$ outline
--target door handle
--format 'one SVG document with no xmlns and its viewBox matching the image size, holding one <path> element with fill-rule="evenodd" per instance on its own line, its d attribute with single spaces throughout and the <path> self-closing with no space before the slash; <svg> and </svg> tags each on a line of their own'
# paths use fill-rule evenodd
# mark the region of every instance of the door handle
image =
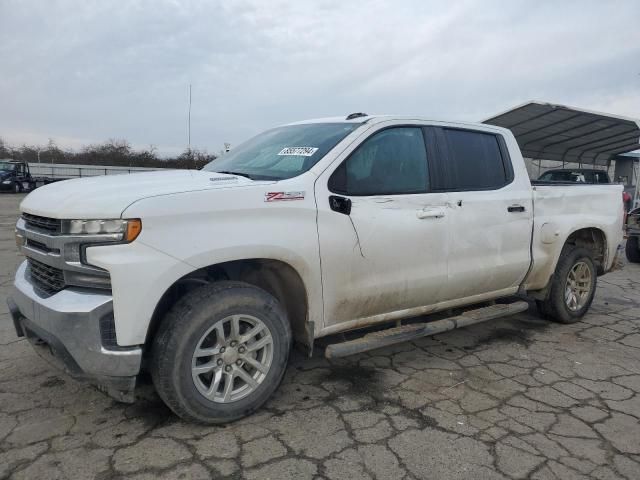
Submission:
<svg viewBox="0 0 640 480">
<path fill-rule="evenodd" d="M 523 212 L 525 211 L 525 207 L 521 205 L 512 205 L 507 208 L 508 212 Z"/>
<path fill-rule="evenodd" d="M 417 217 L 420 219 L 435 218 L 437 219 L 445 217 L 445 210 L 442 208 L 425 208 L 417 211 Z"/>
</svg>

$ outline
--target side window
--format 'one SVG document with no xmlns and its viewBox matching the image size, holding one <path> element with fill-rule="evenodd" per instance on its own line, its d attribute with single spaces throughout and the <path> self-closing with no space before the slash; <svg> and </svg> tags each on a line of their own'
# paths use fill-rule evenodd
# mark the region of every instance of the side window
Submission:
<svg viewBox="0 0 640 480">
<path fill-rule="evenodd" d="M 363 142 L 338 168 L 329 179 L 329 188 L 332 192 L 357 196 L 423 193 L 428 190 L 429 184 L 426 149 L 421 127 L 398 127 L 384 130 L 374 134 Z"/>
<path fill-rule="evenodd" d="M 444 128 L 443 133 L 445 145 L 448 152 L 448 160 L 442 165 L 443 173 L 438 190 L 479 190 L 498 189 L 508 183 L 509 176 L 497 136 L 489 133 L 466 130 Z"/>
</svg>

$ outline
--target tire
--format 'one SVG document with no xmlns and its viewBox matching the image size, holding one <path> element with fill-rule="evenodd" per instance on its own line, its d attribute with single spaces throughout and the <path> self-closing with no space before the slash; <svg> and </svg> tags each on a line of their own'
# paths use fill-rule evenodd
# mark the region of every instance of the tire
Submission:
<svg viewBox="0 0 640 480">
<path fill-rule="evenodd" d="M 176 303 L 164 317 L 153 341 L 150 370 L 153 382 L 160 397 L 180 418 L 193 422 L 211 424 L 227 423 L 251 414 L 268 400 L 282 381 L 286 368 L 292 341 L 291 329 L 286 314 L 278 301 L 264 290 L 242 282 L 221 281 L 203 286 L 187 294 Z M 243 339 L 249 331 L 254 331 L 260 324 L 264 327 L 255 338 Z M 232 330 L 235 319 L 239 335 L 234 336 Z M 261 342 L 267 345 L 251 352 Z M 270 347 L 267 333 L 270 333 L 271 343 Z M 254 379 L 251 386 L 247 377 Z M 210 371 L 199 374 L 200 369 Z M 261 364 L 261 371 L 254 364 Z M 243 340 L 239 344 L 233 338 Z M 197 348 L 200 356 L 195 358 Z M 230 389 L 227 396 L 227 385 Z"/>
<path fill-rule="evenodd" d="M 627 240 L 625 250 L 627 260 L 632 263 L 640 263 L 640 249 L 639 240 L 637 236 L 630 236 Z"/>
<path fill-rule="evenodd" d="M 22 188 L 20 183 L 18 182 L 14 182 L 13 187 L 13 193 L 18 194 L 22 192 Z"/>
<path fill-rule="evenodd" d="M 597 283 L 597 272 L 591 254 L 586 248 L 568 246 L 563 249 L 554 274 L 547 300 L 537 302 L 539 310 L 542 316 L 558 322 L 568 324 L 578 322 L 587 312 L 593 300 Z M 571 272 L 583 281 L 574 282 L 578 284 L 575 289 L 582 290 L 579 294 L 574 289 L 567 295 L 567 288 L 571 288 L 569 276 Z M 589 277 L 588 285 L 585 278 Z"/>
</svg>

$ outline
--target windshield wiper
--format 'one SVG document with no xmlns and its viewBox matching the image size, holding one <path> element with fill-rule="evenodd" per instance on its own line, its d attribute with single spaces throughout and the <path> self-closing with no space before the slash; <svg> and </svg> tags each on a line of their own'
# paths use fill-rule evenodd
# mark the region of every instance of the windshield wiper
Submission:
<svg viewBox="0 0 640 480">
<path fill-rule="evenodd" d="M 215 173 L 219 173 L 233 175 L 244 177 L 249 179 L 254 180 L 254 178 L 250 175 L 246 173 L 230 171 L 219 171 Z"/>
<path fill-rule="evenodd" d="M 284 178 L 273 176 L 254 174 L 250 174 L 242 172 L 228 171 L 224 171 L 213 171 L 216 173 L 221 173 L 225 174 L 241 176 L 255 181 L 263 180 L 272 181 L 278 181 Z"/>
</svg>

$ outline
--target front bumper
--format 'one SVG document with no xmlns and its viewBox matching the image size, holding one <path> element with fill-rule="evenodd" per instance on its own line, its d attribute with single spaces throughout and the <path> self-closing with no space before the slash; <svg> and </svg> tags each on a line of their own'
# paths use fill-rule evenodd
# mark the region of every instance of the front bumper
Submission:
<svg viewBox="0 0 640 480">
<path fill-rule="evenodd" d="M 133 401 L 133 394 L 142 359 L 142 349 L 138 347 L 104 347 L 100 326 L 101 320 L 113 315 L 112 296 L 92 289 L 67 288 L 51 296 L 43 295 L 30 283 L 27 272 L 27 261 L 19 266 L 16 276 L 13 295 L 8 301 L 10 310 L 18 336 L 26 336 L 35 349 L 42 357 L 61 368 L 74 377 L 91 382 L 118 400 L 128 402 Z"/>
</svg>

